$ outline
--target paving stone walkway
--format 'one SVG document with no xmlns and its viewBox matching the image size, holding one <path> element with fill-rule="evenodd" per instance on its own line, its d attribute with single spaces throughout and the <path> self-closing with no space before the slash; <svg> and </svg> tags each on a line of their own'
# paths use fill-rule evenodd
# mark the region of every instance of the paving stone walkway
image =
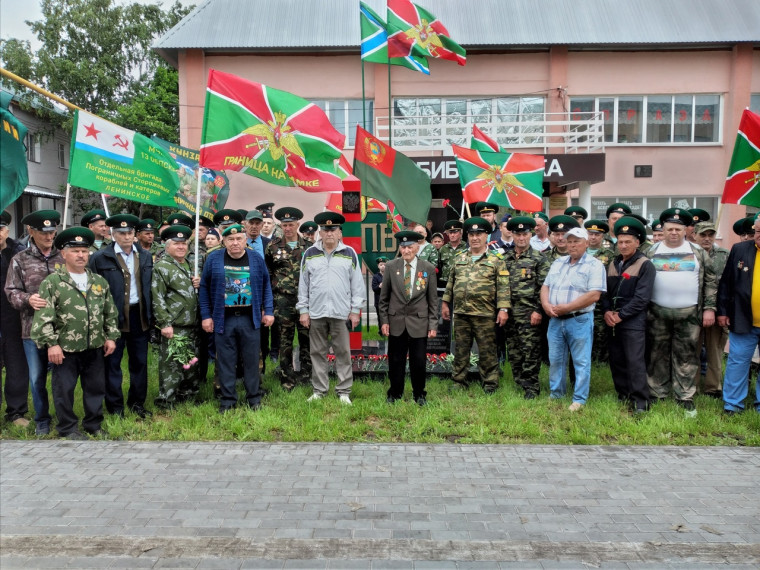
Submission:
<svg viewBox="0 0 760 570">
<path fill-rule="evenodd" d="M 388 445 L 321 443 L 234 443 L 2 441 L 0 445 L 0 568 L 362 568 L 366 569 L 615 568 L 697 568 L 727 565 L 760 568 L 760 448 L 507 446 L 501 445 Z"/>
</svg>

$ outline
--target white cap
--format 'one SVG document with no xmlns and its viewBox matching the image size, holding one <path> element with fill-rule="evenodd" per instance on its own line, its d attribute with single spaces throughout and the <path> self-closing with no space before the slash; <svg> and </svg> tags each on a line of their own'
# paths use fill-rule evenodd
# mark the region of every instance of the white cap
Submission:
<svg viewBox="0 0 760 570">
<path fill-rule="evenodd" d="M 588 240 L 589 234 L 585 228 L 576 227 L 571 229 L 567 232 L 566 237 L 573 236 L 583 239 Z"/>
</svg>

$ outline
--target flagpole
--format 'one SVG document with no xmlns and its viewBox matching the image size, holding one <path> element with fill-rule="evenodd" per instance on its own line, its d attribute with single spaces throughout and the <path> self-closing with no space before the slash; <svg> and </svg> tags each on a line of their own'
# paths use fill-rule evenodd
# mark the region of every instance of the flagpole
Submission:
<svg viewBox="0 0 760 570">
<path fill-rule="evenodd" d="M 365 90 L 365 63 L 363 58 L 361 61 L 362 93 L 362 97 L 363 119 L 363 128 L 367 131 L 366 103 Z"/>
<path fill-rule="evenodd" d="M 107 206 L 105 194 L 101 194 L 101 196 L 105 213 L 107 217 L 110 217 L 110 214 Z"/>
<path fill-rule="evenodd" d="M 389 59 L 388 61 L 387 67 L 388 71 L 388 106 L 389 114 L 388 121 L 389 119 L 388 134 L 388 142 L 389 146 L 392 146 L 392 117 L 393 109 L 391 95 L 391 67 Z"/>
<path fill-rule="evenodd" d="M 63 230 L 67 229 L 67 214 L 69 206 L 70 198 L 70 185 L 67 181 L 65 199 L 63 217 Z"/>
<path fill-rule="evenodd" d="M 200 199 L 201 191 L 202 171 L 202 167 L 198 164 L 197 176 L 198 184 L 197 182 L 196 201 L 195 223 L 194 258 L 194 271 L 193 275 L 197 277 L 198 276 L 199 256 L 199 245 L 198 232 L 200 213 Z"/>
</svg>

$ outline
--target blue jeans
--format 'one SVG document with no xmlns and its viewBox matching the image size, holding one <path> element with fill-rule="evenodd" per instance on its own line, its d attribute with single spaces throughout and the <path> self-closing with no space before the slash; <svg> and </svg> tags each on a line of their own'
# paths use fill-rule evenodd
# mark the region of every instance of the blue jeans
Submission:
<svg viewBox="0 0 760 570">
<path fill-rule="evenodd" d="M 748 394 L 749 384 L 749 371 L 752 357 L 755 349 L 760 343 L 760 327 L 753 327 L 751 332 L 743 334 L 729 332 L 729 351 L 723 383 L 723 391 L 724 409 L 732 411 L 742 411 L 744 407 L 744 402 Z M 760 375 L 756 381 L 755 409 L 760 412 Z"/>
<path fill-rule="evenodd" d="M 550 398 L 560 398 L 565 396 L 566 390 L 566 377 L 565 372 L 568 361 L 568 350 L 572 357 L 575 373 L 575 388 L 573 396 L 573 401 L 584 405 L 588 397 L 590 385 L 591 357 L 593 338 L 593 311 L 566 319 L 550 318 L 547 335 L 550 365 L 549 374 Z"/>
<path fill-rule="evenodd" d="M 41 349 L 37 347 L 33 340 L 29 339 L 23 339 L 23 346 L 27 361 L 29 373 L 29 381 L 31 389 L 35 414 L 34 419 L 37 424 L 50 424 L 51 418 L 49 410 L 49 403 L 47 387 L 48 360 L 46 348 Z"/>
</svg>

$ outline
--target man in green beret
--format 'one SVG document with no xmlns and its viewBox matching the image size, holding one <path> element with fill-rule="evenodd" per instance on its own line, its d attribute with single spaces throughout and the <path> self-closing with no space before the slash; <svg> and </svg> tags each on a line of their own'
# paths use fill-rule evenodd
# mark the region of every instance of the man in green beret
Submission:
<svg viewBox="0 0 760 570">
<path fill-rule="evenodd" d="M 656 273 L 654 265 L 638 248 L 646 236 L 645 226 L 636 219 L 624 216 L 617 221 L 613 230 L 618 239 L 617 246 L 620 252 L 607 267 L 607 291 L 600 300 L 608 333 L 609 363 L 613 381 L 619 400 L 631 406 L 635 414 L 645 413 L 649 406 L 650 393 L 647 381 L 645 346 L 646 342 L 647 310 L 651 297 Z"/>
<path fill-rule="evenodd" d="M 296 307 L 298 299 L 298 288 L 302 258 L 309 245 L 306 240 L 298 235 L 298 225 L 304 214 L 299 209 L 292 207 L 285 207 L 277 210 L 274 215 L 281 223 L 283 237 L 274 239 L 268 243 L 265 252 L 265 261 L 270 275 L 275 309 L 275 318 L 274 327 L 278 328 L 279 348 L 279 366 L 281 386 L 287 391 L 291 391 L 299 383 L 307 382 L 311 377 L 312 368 L 309 353 L 309 334 L 307 329 L 301 325 Z M 296 335 L 298 336 L 300 370 L 297 374 L 293 365 L 293 351 Z"/>
<path fill-rule="evenodd" d="M 315 235 L 318 228 L 317 224 L 310 220 L 301 224 L 299 230 L 304 239 L 313 244 L 315 240 Z"/>
<path fill-rule="evenodd" d="M 11 305 L 19 312 L 21 320 L 21 335 L 29 373 L 29 384 L 31 389 L 35 414 L 35 434 L 40 435 L 49 434 L 51 417 L 49 410 L 48 390 L 46 385 L 48 365 L 47 351 L 36 346 L 30 335 L 33 320 L 35 313 L 46 306 L 46 301 L 39 296 L 40 285 L 45 278 L 59 268 L 64 265 L 64 260 L 54 243 L 56 228 L 60 221 L 60 214 L 54 210 L 41 210 L 29 214 L 20 221 L 29 227 L 30 236 L 29 247 L 12 257 L 5 286 L 5 293 Z"/>
<path fill-rule="evenodd" d="M 81 226 L 89 228 L 94 233 L 95 239 L 90 249 L 90 254 L 98 250 L 108 246 L 112 242 L 110 229 L 106 223 L 107 216 L 104 210 L 98 209 L 93 209 L 86 213 L 81 220 Z"/>
<path fill-rule="evenodd" d="M 188 246 L 188 251 L 194 251 L 195 243 L 196 239 L 198 242 L 198 252 L 205 257 L 207 250 L 205 239 L 208 234 L 209 230 L 215 228 L 215 225 L 212 219 L 202 215 L 199 218 L 199 224 L 195 229 L 194 235 Z"/>
<path fill-rule="evenodd" d="M 550 265 L 546 256 L 530 246 L 531 233 L 536 224 L 534 218 L 526 216 L 516 216 L 508 220 L 508 227 L 512 234 L 515 246 L 505 252 L 504 260 L 509 276 L 512 309 L 505 327 L 510 364 L 514 381 L 524 390 L 524 399 L 535 399 L 540 392 L 539 377 L 541 362 L 541 323 L 545 318 L 540 301 L 540 291 Z"/>
<path fill-rule="evenodd" d="M 571 216 L 565 215 L 558 215 L 551 218 L 548 225 L 550 230 L 549 237 L 553 245 L 550 250 L 544 252 L 550 263 L 562 256 L 567 255 L 567 246 L 566 235 L 569 230 L 573 228 L 580 227 L 576 219 Z"/>
<path fill-rule="evenodd" d="M 610 231 L 605 238 L 605 247 L 613 250 L 617 239 L 614 234 L 614 226 L 617 220 L 626 215 L 630 215 L 632 212 L 630 207 L 626 204 L 618 202 L 620 203 L 614 203 L 607 208 L 606 213 L 608 226 Z"/>
<path fill-rule="evenodd" d="M 119 214 L 107 218 L 107 224 L 112 228 L 113 244 L 91 255 L 89 262 L 90 269 L 107 279 L 118 313 L 118 326 L 122 334 L 116 343 L 116 348 L 106 360 L 106 409 L 109 414 L 124 416 L 123 378 L 121 365 L 125 347 L 128 354 L 130 385 L 127 400 L 127 407 L 142 419 L 151 415 L 144 407 L 147 396 L 148 381 L 147 358 L 152 316 L 151 281 L 153 265 L 152 255 L 134 244 L 135 230 L 140 219 L 130 214 Z"/>
<path fill-rule="evenodd" d="M 508 319 L 508 312 L 511 307 L 509 273 L 504 264 L 496 255 L 488 255 L 487 244 L 491 226 L 484 218 L 474 217 L 465 221 L 464 228 L 468 236 L 470 251 L 459 254 L 455 259 L 443 298 L 441 312 L 443 320 L 450 320 L 454 314 L 455 351 L 453 380 L 458 390 L 468 388 L 467 376 L 473 339 L 477 342 L 479 353 L 478 367 L 484 390 L 488 395 L 494 393 L 498 387 L 499 371 L 494 328 L 494 321 L 499 326 L 504 326 Z"/>
<path fill-rule="evenodd" d="M 535 224 L 534 232 L 535 232 L 530 241 L 531 247 L 537 251 L 543 252 L 552 247 L 548 234 L 549 229 L 548 224 L 549 218 L 544 212 L 536 212 L 532 214 Z"/>
<path fill-rule="evenodd" d="M 602 262 L 606 269 L 615 255 L 613 251 L 607 248 L 603 247 L 603 241 L 605 234 L 609 232 L 609 227 L 606 222 L 599 220 L 589 220 L 583 224 L 589 235 L 589 246 L 587 249 L 587 253 Z M 596 362 L 601 362 L 605 363 L 608 361 L 607 340 L 607 332 L 604 320 L 604 315 L 600 303 L 597 303 L 594 312 L 594 338 L 592 352 L 592 360 Z"/>
<path fill-rule="evenodd" d="M 240 214 L 237 210 L 229 209 L 221 209 L 214 214 L 213 219 L 214 224 L 219 228 L 220 232 L 223 232 L 225 228 L 231 225 L 242 223 L 245 216 Z"/>
<path fill-rule="evenodd" d="M 463 223 L 459 220 L 449 220 L 444 225 L 445 233 L 450 240 L 443 246 L 439 252 L 441 270 L 438 281 L 438 287 L 445 289 L 456 256 L 461 253 L 467 251 L 467 243 L 462 239 L 463 235 Z"/>
<path fill-rule="evenodd" d="M 101 428 L 103 417 L 102 405 L 105 394 L 105 370 L 104 359 L 114 352 L 120 333 L 117 323 L 117 312 L 107 281 L 87 268 L 89 249 L 95 237 L 90 229 L 73 227 L 63 231 L 56 237 L 55 244 L 64 259 L 64 265 L 40 283 L 39 296 L 46 304 L 35 314 L 31 330 L 31 338 L 39 348 L 47 352 L 47 360 L 53 364 L 52 385 L 53 399 L 57 417 L 57 429 L 60 436 L 77 440 L 86 439 L 79 429 L 79 419 L 74 410 L 74 394 L 77 382 L 80 377 L 84 414 L 81 429 L 94 436 L 105 436 Z"/>
<path fill-rule="evenodd" d="M 750 241 L 754 239 L 753 221 L 753 217 L 746 217 L 736 221 L 732 227 L 734 233 L 740 237 L 740 241 Z"/>
<path fill-rule="evenodd" d="M 712 261 L 702 248 L 685 240 L 685 228 L 693 224 L 693 217 L 687 209 L 669 208 L 661 213 L 665 238 L 651 247 L 647 254 L 655 266 L 656 274 L 649 311 L 651 350 L 648 372 L 648 381 L 652 398 L 659 400 L 667 398 L 672 391 L 677 403 L 685 409 L 688 416 L 693 417 L 696 413 L 693 397 L 696 392 L 695 380 L 699 369 L 698 342 L 702 327 L 711 327 L 715 322 L 717 282 Z"/>
<path fill-rule="evenodd" d="M 155 263 L 152 274 L 151 289 L 155 325 L 161 335 L 158 366 L 159 382 L 159 391 L 154 403 L 157 408 L 166 409 L 182 402 L 196 399 L 200 386 L 199 366 L 195 363 L 186 368 L 192 359 L 188 358 L 181 362 L 170 354 L 173 346 L 187 345 L 188 357 L 199 353 L 198 291 L 201 279 L 193 274 L 193 268 L 186 260 L 191 229 L 183 225 L 173 225 L 162 232 L 161 238 L 165 244 L 165 255 Z"/>
<path fill-rule="evenodd" d="M 576 219 L 576 220 L 581 228 L 584 224 L 584 222 L 588 217 L 588 213 L 586 209 L 580 206 L 571 206 L 565 209 L 564 214 L 571 216 Z"/>
<path fill-rule="evenodd" d="M 475 203 L 474 212 L 475 216 L 479 216 L 486 220 L 490 224 L 491 230 L 489 231 L 488 242 L 495 240 L 500 232 L 496 220 L 496 215 L 499 210 L 499 206 L 495 204 L 483 201 Z"/>
<path fill-rule="evenodd" d="M 147 218 L 141 220 L 136 226 L 136 236 L 138 245 L 143 249 L 149 252 L 154 259 L 160 248 L 158 244 L 155 240 L 155 233 L 157 226 L 157 224 L 155 220 Z"/>
<path fill-rule="evenodd" d="M 388 276 L 382 283 L 379 305 L 379 321 L 382 334 L 388 337 L 389 385 L 386 402 L 392 403 L 403 398 L 406 364 L 408 359 L 414 401 L 421 406 L 426 405 L 426 353 L 427 339 L 437 335 L 438 303 L 435 266 L 418 256 L 419 242 L 424 240 L 426 234 L 410 231 L 402 231 L 395 234 L 401 256 L 388 263 Z"/>
<path fill-rule="evenodd" d="M 723 359 L 724 351 L 728 338 L 728 328 L 720 326 L 717 322 L 710 327 L 703 327 L 699 342 L 702 354 L 700 369 L 695 378 L 697 390 L 711 397 L 718 399 L 722 398 Z M 712 222 L 704 221 L 697 224 L 694 233 L 696 237 L 696 243 L 706 251 L 713 264 L 715 279 L 719 283 L 727 261 L 729 251 L 715 244 L 716 226 Z M 702 376 L 704 376 L 704 381 L 700 382 Z"/>
<path fill-rule="evenodd" d="M 653 231 L 652 238 L 652 243 L 658 243 L 664 239 L 663 224 L 657 219 L 652 221 L 651 226 Z"/>
<path fill-rule="evenodd" d="M 695 231 L 697 225 L 701 223 L 710 221 L 710 215 L 706 210 L 698 208 L 692 208 L 688 210 L 692 217 L 692 225 L 687 227 L 686 232 L 686 240 L 699 245 Z"/>
</svg>

